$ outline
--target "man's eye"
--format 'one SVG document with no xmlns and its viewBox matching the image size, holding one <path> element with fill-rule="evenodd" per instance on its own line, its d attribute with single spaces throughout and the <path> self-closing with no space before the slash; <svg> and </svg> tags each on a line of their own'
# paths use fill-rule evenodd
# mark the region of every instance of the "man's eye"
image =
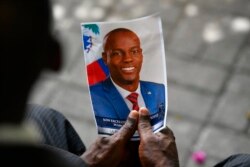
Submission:
<svg viewBox="0 0 250 167">
<path fill-rule="evenodd" d="M 130 54 L 137 55 L 141 53 L 141 49 L 134 49 L 130 52 L 132 53 Z"/>
<path fill-rule="evenodd" d="M 118 51 L 114 51 L 113 53 L 112 51 L 112 56 L 122 56 L 122 53 Z"/>
</svg>

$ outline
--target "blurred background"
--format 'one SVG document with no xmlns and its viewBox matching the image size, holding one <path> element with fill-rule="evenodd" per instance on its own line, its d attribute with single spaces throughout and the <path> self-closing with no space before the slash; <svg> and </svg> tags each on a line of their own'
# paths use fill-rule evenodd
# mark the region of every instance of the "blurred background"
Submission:
<svg viewBox="0 0 250 167">
<path fill-rule="evenodd" d="M 162 20 L 166 55 L 169 101 L 167 124 L 175 133 L 181 167 L 210 167 L 221 160 L 232 154 L 239 153 L 250 153 L 250 0 L 244 0 L 80 0 L 52 0 L 54 22 L 53 31 L 56 37 L 61 41 L 64 61 L 62 70 L 58 73 L 53 73 L 49 71 L 45 71 L 36 85 L 30 98 L 30 102 L 45 105 L 61 111 L 71 121 L 87 147 L 94 141 L 97 135 L 89 98 L 84 60 L 82 48 L 80 23 L 84 22 L 101 21 L 117 21 L 136 18 L 149 15 L 160 11 Z M 206 154 L 204 163 L 199 164 L 192 159 L 192 154 L 197 152 Z"/>
</svg>

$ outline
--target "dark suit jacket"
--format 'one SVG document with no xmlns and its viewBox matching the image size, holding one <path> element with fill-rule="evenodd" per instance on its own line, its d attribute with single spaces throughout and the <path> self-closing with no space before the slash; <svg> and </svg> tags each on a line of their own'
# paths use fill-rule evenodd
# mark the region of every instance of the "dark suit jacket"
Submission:
<svg viewBox="0 0 250 167">
<path fill-rule="evenodd" d="M 119 92 L 118 91 L 113 84 L 110 78 L 107 78 L 107 79 L 90 87 L 90 91 L 91 95 L 93 108 L 95 113 L 95 116 L 102 117 L 125 120 L 127 117 L 130 111 Z M 143 97 L 146 107 L 150 110 L 150 114 L 154 114 L 158 112 L 159 110 L 164 109 L 165 111 L 165 88 L 163 84 L 161 84 L 150 82 L 144 81 L 140 81 L 141 89 L 141 93 Z"/>
<path fill-rule="evenodd" d="M 6 142 L 0 142 L 0 162 L 1 166 L 20 167 L 20 166 L 31 167 L 87 167 L 84 161 L 79 156 L 85 151 L 85 147 L 80 138 L 71 124 L 61 113 L 57 111 L 50 108 L 37 105 L 29 105 L 28 110 L 26 115 L 26 119 L 34 121 L 37 124 L 41 134 L 43 135 L 44 139 L 41 143 L 17 143 L 5 141 Z"/>
<path fill-rule="evenodd" d="M 43 106 L 33 104 L 29 104 L 27 108 L 28 108 L 28 110 L 26 114 L 26 120 L 30 121 L 30 120 L 34 122 L 37 126 L 40 131 L 39 133 L 41 133 L 43 137 L 42 143 L 48 145 L 56 147 L 70 152 L 77 155 L 82 155 L 85 150 L 86 149 L 84 144 L 76 131 L 72 125 L 66 117 L 61 113 L 51 108 Z"/>
</svg>

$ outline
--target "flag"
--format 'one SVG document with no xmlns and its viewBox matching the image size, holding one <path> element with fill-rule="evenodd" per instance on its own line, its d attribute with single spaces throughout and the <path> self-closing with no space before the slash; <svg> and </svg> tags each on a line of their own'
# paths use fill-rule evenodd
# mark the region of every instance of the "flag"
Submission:
<svg viewBox="0 0 250 167">
<path fill-rule="evenodd" d="M 98 25 L 96 24 L 85 24 L 83 25 L 82 26 L 82 38 L 84 54 L 86 66 L 88 83 L 90 86 L 99 82 L 103 80 L 109 75 L 109 71 L 103 60 L 101 55 L 102 53 L 102 40 L 100 34 L 100 29 Z"/>
</svg>

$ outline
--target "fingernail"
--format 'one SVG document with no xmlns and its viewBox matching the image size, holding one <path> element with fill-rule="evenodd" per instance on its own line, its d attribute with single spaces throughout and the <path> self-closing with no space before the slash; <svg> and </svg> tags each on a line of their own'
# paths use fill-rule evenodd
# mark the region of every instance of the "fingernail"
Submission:
<svg viewBox="0 0 250 167">
<path fill-rule="evenodd" d="M 137 119 L 139 115 L 137 111 L 136 110 L 132 110 L 129 114 L 129 117 L 133 119 Z"/>
<path fill-rule="evenodd" d="M 148 111 L 147 108 L 143 107 L 141 107 L 139 111 L 140 114 L 143 115 L 148 115 Z"/>
</svg>

